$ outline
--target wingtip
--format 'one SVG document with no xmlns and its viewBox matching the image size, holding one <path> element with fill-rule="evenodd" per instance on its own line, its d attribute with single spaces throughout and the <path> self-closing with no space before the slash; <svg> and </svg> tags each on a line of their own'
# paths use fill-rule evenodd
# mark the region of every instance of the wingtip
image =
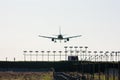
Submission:
<svg viewBox="0 0 120 80">
<path fill-rule="evenodd" d="M 78 37 L 81 37 L 83 35 L 78 35 Z"/>
<path fill-rule="evenodd" d="M 40 35 L 37 36 L 40 37 Z"/>
</svg>

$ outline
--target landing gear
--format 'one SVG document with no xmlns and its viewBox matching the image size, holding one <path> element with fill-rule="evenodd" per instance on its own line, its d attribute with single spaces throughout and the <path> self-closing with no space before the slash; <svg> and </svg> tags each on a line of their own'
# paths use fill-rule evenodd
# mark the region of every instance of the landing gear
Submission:
<svg viewBox="0 0 120 80">
<path fill-rule="evenodd" d="M 54 43 L 58 42 L 56 41 L 55 39 Z"/>
<path fill-rule="evenodd" d="M 68 42 L 66 41 L 65 39 L 64 43 Z"/>
</svg>

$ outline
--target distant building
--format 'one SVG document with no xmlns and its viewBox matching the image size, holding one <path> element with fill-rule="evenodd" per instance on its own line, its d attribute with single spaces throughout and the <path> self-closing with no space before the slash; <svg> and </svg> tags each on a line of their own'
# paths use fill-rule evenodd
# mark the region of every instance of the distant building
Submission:
<svg viewBox="0 0 120 80">
<path fill-rule="evenodd" d="M 68 56 L 68 61 L 78 61 L 78 56 Z"/>
</svg>

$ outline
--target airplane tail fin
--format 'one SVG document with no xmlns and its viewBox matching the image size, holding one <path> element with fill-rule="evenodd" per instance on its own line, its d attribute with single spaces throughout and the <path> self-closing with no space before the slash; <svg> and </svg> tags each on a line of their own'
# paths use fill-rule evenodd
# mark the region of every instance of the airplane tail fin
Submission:
<svg viewBox="0 0 120 80">
<path fill-rule="evenodd" d="M 59 34 L 61 34 L 61 27 L 59 27 Z"/>
</svg>

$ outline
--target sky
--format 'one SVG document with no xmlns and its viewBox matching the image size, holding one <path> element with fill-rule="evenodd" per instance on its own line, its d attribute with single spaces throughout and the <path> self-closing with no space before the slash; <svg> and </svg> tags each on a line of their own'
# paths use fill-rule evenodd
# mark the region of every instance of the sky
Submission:
<svg viewBox="0 0 120 80">
<path fill-rule="evenodd" d="M 90 47 L 87 49 L 92 50 L 101 50 L 105 51 L 106 50 L 115 51 L 119 51 L 120 49 L 120 14 L 120 0 L 0 0 L 0 60 L 5 60 L 6 57 L 8 57 L 8 60 L 13 60 L 14 56 L 17 60 L 23 60 L 23 52 L 24 50 L 28 51 L 30 50 L 34 51 L 39 50 L 39 51 L 43 50 L 47 51 L 48 50 L 54 51 L 52 50 L 64 50 L 64 46 L 86 46 Z M 62 33 L 68 36 L 81 35 L 83 36 L 78 38 L 72 39 L 70 39 L 70 42 L 64 43 L 55 43 L 48 39 L 38 37 L 38 35 L 52 36 L 55 35 L 59 34 L 59 28 L 61 25 Z"/>
</svg>

